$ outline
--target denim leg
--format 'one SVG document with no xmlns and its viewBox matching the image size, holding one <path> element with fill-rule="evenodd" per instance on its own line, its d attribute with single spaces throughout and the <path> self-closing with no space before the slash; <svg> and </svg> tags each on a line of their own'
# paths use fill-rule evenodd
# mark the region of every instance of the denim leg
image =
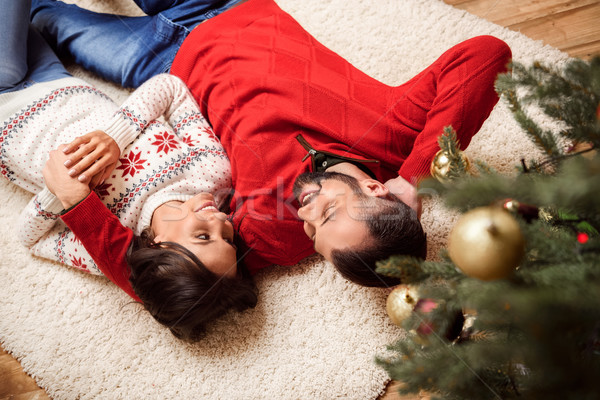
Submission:
<svg viewBox="0 0 600 400">
<path fill-rule="evenodd" d="M 190 31 L 198 24 L 223 12 L 234 6 L 242 0 L 174 0 L 171 7 L 167 9 L 163 8 L 161 14 L 174 23 L 185 26 Z M 156 1 L 144 1 L 140 0 L 139 3 L 156 3 Z"/>
<path fill-rule="evenodd" d="M 28 39 L 28 73 L 24 80 L 34 83 L 45 82 L 72 76 L 65 68 L 50 46 L 34 27 L 30 25 Z"/>
<path fill-rule="evenodd" d="M 135 2 L 146 15 L 154 15 L 161 13 L 168 19 L 173 22 L 184 26 L 189 30 L 193 29 L 196 25 L 205 20 L 217 15 L 233 6 L 242 0 L 134 0 Z"/>
<path fill-rule="evenodd" d="M 70 55 L 79 64 L 105 78 L 126 87 L 137 87 L 154 75 L 169 71 L 176 53 L 186 36 L 198 24 L 236 5 L 240 0 L 135 0 L 141 9 L 149 15 L 141 17 L 128 17 L 97 13 L 58 1 L 48 0 L 33 0 L 31 15 L 32 22 L 57 51 L 59 55 Z"/>
<path fill-rule="evenodd" d="M 30 1 L 26 0 L 0 0 L 1 17 L 0 18 L 0 92 L 12 89 L 23 80 L 27 72 L 27 46 L 24 44 L 27 42 Z"/>
<path fill-rule="evenodd" d="M 145 14 L 150 15 L 155 15 L 161 12 L 170 8 L 177 3 L 181 2 L 177 0 L 133 0 L 136 4 Z"/>
<path fill-rule="evenodd" d="M 44 0 L 32 0 L 31 22 L 56 50 L 59 56 L 69 55 L 73 57 L 75 62 L 105 78 L 126 87 L 137 87 L 154 75 L 168 71 L 179 47 L 189 32 L 182 26 L 173 23 L 160 14 L 153 16 L 127 17 L 110 14 L 97 13 L 58 1 Z"/>
</svg>

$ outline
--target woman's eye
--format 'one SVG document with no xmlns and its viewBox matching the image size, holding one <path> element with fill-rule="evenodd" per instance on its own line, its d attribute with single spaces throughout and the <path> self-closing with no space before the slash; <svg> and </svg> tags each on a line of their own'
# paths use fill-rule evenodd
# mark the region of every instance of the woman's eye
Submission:
<svg viewBox="0 0 600 400">
<path fill-rule="evenodd" d="M 198 239 L 203 240 L 208 240 L 210 239 L 210 235 L 206 234 L 201 234 L 197 236 Z"/>
</svg>

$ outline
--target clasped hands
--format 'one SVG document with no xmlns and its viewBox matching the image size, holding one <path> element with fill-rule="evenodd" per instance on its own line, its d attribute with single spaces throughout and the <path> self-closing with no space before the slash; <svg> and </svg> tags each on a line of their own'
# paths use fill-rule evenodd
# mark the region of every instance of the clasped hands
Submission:
<svg viewBox="0 0 600 400">
<path fill-rule="evenodd" d="M 60 145 L 57 149 L 50 151 L 48 160 L 43 171 L 44 180 L 47 187 L 61 202 L 64 208 L 68 209 L 82 200 L 97 186 L 103 183 L 110 175 L 116 166 L 120 155 L 120 150 L 116 142 L 108 135 L 102 131 L 94 131 L 74 139 L 70 144 Z"/>
</svg>

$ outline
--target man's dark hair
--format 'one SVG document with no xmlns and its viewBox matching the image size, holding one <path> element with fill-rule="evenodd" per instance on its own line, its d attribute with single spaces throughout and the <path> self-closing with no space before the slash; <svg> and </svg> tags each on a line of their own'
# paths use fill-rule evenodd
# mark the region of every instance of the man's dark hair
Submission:
<svg viewBox="0 0 600 400">
<path fill-rule="evenodd" d="M 385 260 L 394 255 L 406 255 L 425 259 L 427 251 L 426 235 L 423 229 L 415 211 L 395 196 L 390 195 L 386 198 L 372 197 L 357 192 L 369 206 L 364 208 L 371 210 L 363 218 L 367 226 L 371 239 L 360 248 L 345 248 L 331 250 L 331 261 L 336 269 L 347 279 L 362 286 L 375 287 L 389 287 L 401 283 L 399 279 L 389 277 L 375 273 L 376 262 Z"/>
<path fill-rule="evenodd" d="M 154 243 L 154 234 L 148 227 L 140 236 L 136 236 L 127 254 L 127 260 L 131 270 L 130 281 L 135 292 L 145 307 L 156 320 L 167 327 L 178 338 L 192 342 L 200 340 L 206 328 L 206 324 L 220 317 L 232 309 L 240 311 L 256 306 L 257 301 L 257 291 L 251 276 L 242 266 L 238 266 L 238 273 L 236 277 L 219 276 L 211 271 L 190 251 L 177 243 L 169 242 Z"/>
</svg>

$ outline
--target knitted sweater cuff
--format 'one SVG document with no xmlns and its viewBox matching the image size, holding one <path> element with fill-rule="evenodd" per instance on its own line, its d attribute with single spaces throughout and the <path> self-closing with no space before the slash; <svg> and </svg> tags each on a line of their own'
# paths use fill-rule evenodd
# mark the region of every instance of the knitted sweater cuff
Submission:
<svg viewBox="0 0 600 400">
<path fill-rule="evenodd" d="M 131 123 L 131 121 L 124 118 L 121 112 L 117 112 L 109 122 L 107 127 L 103 131 L 114 139 L 121 152 L 137 137 L 140 132 L 139 127 Z"/>
<path fill-rule="evenodd" d="M 430 175 L 431 157 L 423 157 L 422 155 L 418 155 L 413 153 L 406 160 L 401 167 L 398 172 L 398 174 L 410 183 L 415 186 L 424 178 Z"/>
<path fill-rule="evenodd" d="M 64 208 L 60 201 L 55 195 L 51 193 L 47 187 L 43 187 L 45 188 L 37 195 L 37 200 L 40 206 L 41 210 L 54 214 L 58 214 L 62 212 Z"/>
</svg>

